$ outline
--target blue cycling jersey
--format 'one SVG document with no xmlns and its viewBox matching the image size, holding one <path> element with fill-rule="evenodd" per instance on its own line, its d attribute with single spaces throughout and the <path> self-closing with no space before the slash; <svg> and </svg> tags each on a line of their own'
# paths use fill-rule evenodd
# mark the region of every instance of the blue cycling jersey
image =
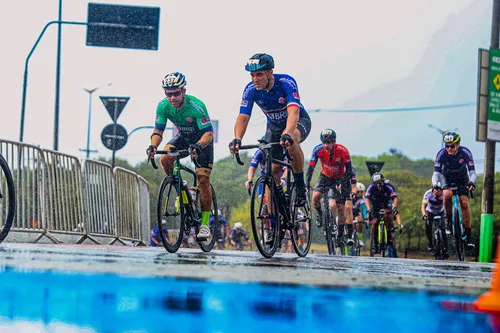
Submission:
<svg viewBox="0 0 500 333">
<path fill-rule="evenodd" d="M 285 129 L 288 116 L 287 107 L 294 105 L 300 109 L 300 116 L 307 114 L 300 101 L 297 83 L 293 77 L 285 74 L 274 74 L 275 81 L 273 86 L 269 91 L 263 90 L 257 90 L 252 81 L 245 87 L 240 108 L 240 114 L 245 114 L 251 116 L 254 101 L 262 110 L 267 118 L 267 122 L 281 128 Z"/>
<path fill-rule="evenodd" d="M 228 223 L 226 218 L 222 215 L 220 215 L 219 218 L 219 225 L 223 225 L 227 226 Z M 212 227 L 213 227 L 215 222 L 215 219 L 212 215 L 209 220 L 209 226 Z"/>
</svg>

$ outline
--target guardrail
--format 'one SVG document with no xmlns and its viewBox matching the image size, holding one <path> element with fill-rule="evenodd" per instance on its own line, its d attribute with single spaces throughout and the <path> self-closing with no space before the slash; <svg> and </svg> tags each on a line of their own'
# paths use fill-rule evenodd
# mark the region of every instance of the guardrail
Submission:
<svg viewBox="0 0 500 333">
<path fill-rule="evenodd" d="M 107 163 L 86 159 L 81 164 L 77 157 L 27 144 L 6 140 L 0 140 L 0 152 L 6 159 L 12 172 L 16 186 L 17 204 L 17 212 L 11 233 L 35 234 L 36 238 L 20 237 L 20 241 L 38 242 L 44 237 L 55 243 L 71 242 L 81 243 L 87 240 L 97 244 L 107 240 L 112 244 L 116 242 L 123 244 L 148 245 L 150 228 L 149 213 L 149 186 L 146 180 L 133 172 L 119 167 L 113 168 Z M 10 233 L 5 241 L 12 238 Z"/>
</svg>

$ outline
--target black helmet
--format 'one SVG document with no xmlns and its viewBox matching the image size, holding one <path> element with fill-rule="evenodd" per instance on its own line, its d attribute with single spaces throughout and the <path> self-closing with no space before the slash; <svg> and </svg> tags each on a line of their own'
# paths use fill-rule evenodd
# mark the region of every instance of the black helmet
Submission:
<svg viewBox="0 0 500 333">
<path fill-rule="evenodd" d="M 442 190 L 442 187 L 440 182 L 437 182 L 439 183 L 433 185 L 432 189 L 435 190 Z"/>
<path fill-rule="evenodd" d="M 332 129 L 328 128 L 323 130 L 320 135 L 320 139 L 322 143 L 336 141 L 336 132 Z"/>
<path fill-rule="evenodd" d="M 386 180 L 385 179 L 384 175 L 380 172 L 375 172 L 372 176 L 372 181 L 378 183 L 382 183 Z"/>
<path fill-rule="evenodd" d="M 256 54 L 250 58 L 245 66 L 245 70 L 250 72 L 254 71 L 263 70 L 270 70 L 274 68 L 274 60 L 272 56 L 268 54 L 262 53 L 258 53 Z"/>
<path fill-rule="evenodd" d="M 442 138 L 443 143 L 460 143 L 461 139 L 460 135 L 455 132 L 446 132 L 443 136 L 443 140 Z"/>
</svg>

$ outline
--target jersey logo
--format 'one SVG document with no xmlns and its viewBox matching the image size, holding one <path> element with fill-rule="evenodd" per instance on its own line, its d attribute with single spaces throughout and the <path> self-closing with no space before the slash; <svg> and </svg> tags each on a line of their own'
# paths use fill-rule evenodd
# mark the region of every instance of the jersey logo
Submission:
<svg viewBox="0 0 500 333">
<path fill-rule="evenodd" d="M 155 119 L 155 121 L 158 121 L 159 120 L 159 116 L 156 116 Z"/>
<path fill-rule="evenodd" d="M 192 123 L 193 121 L 194 120 L 190 117 L 187 117 L 186 120 L 187 122 Z"/>
<path fill-rule="evenodd" d="M 464 159 L 460 159 L 459 162 L 461 164 L 465 163 L 464 162 Z"/>
<path fill-rule="evenodd" d="M 203 118 L 201 121 L 201 124 L 204 125 L 210 123 L 210 119 L 208 116 L 207 118 Z"/>
<path fill-rule="evenodd" d="M 279 99 L 279 103 L 281 104 L 285 104 L 286 103 L 286 99 L 284 97 L 280 97 Z"/>
<path fill-rule="evenodd" d="M 242 100 L 241 102 L 241 106 L 246 107 L 248 105 L 248 101 L 246 100 Z"/>
<path fill-rule="evenodd" d="M 294 98 L 299 99 L 299 95 L 298 92 L 294 92 L 293 94 Z"/>
</svg>

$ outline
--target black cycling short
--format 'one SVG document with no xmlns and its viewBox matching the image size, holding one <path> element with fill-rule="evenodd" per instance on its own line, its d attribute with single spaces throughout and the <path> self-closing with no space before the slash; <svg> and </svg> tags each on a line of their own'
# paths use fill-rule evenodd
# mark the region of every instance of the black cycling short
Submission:
<svg viewBox="0 0 500 333">
<path fill-rule="evenodd" d="M 301 139 L 300 143 L 304 141 L 308 136 L 310 132 L 311 128 L 311 120 L 308 114 L 306 113 L 300 117 L 298 121 L 297 128 L 301 134 Z M 266 142 L 279 142 L 282 134 L 285 128 L 283 128 L 267 123 L 265 138 Z M 281 146 L 274 146 L 272 149 L 272 157 L 279 160 L 284 160 L 285 155 Z"/>
<path fill-rule="evenodd" d="M 213 165 L 214 154 L 214 150 L 213 141 L 208 145 L 203 149 L 202 149 L 201 153 L 198 158 L 197 161 L 201 168 L 205 168 L 212 169 Z M 170 140 L 166 145 L 171 145 L 175 147 L 179 150 L 183 150 L 188 149 L 190 144 L 196 144 L 198 140 L 194 141 L 189 141 L 183 136 L 179 133 Z M 190 155 L 186 152 L 181 154 L 181 158 L 184 158 Z"/>
<path fill-rule="evenodd" d="M 351 199 L 350 195 L 351 193 L 351 187 L 350 180 L 346 180 L 345 178 L 330 178 L 321 173 L 316 184 L 315 185 L 313 190 L 318 192 L 325 193 L 325 191 L 328 191 L 328 198 L 336 200 L 336 202 L 342 204 L 346 201 Z M 340 192 L 337 188 L 337 185 L 340 185 Z"/>
<path fill-rule="evenodd" d="M 457 188 L 457 194 L 460 196 L 469 196 L 469 191 L 466 187 L 469 181 L 468 175 L 467 177 L 456 177 L 444 176 L 445 185 L 444 183 L 443 188 L 444 189 L 448 189 L 453 182 Z"/>
</svg>

